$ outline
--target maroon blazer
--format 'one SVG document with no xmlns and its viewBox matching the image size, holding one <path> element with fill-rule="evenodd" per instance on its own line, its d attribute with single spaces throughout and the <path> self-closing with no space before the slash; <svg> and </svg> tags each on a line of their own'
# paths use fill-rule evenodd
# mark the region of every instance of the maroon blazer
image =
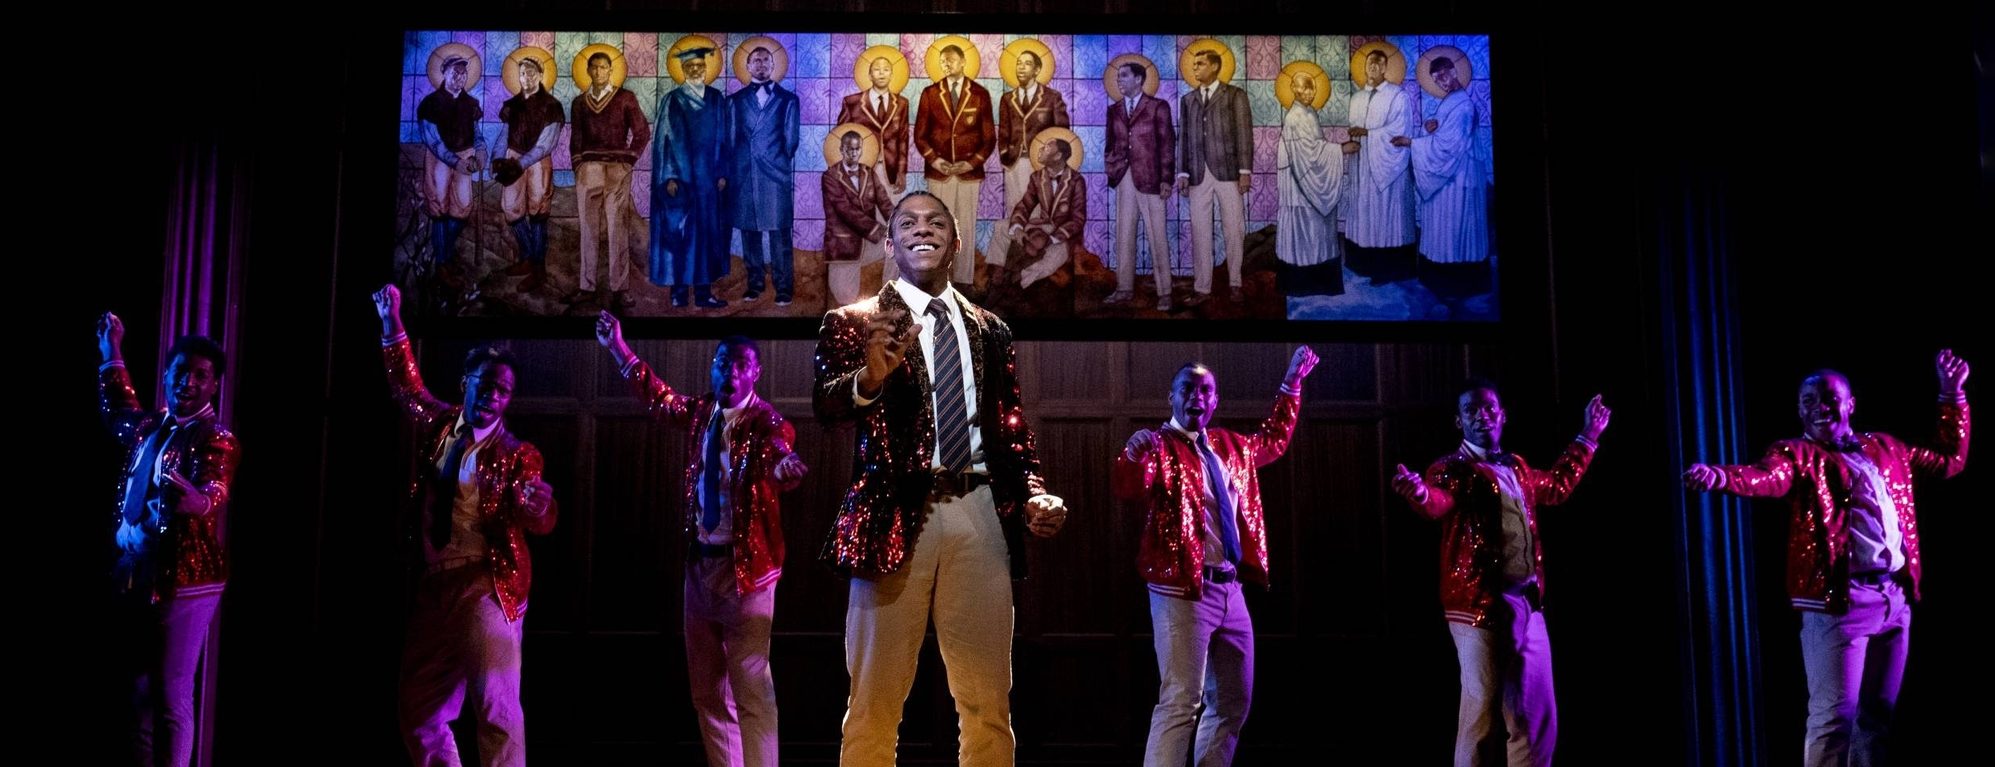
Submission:
<svg viewBox="0 0 1995 767">
<path fill-rule="evenodd" d="M 886 114 L 879 114 L 873 109 L 868 90 L 844 96 L 837 122 L 841 124 L 851 122 L 865 125 L 875 133 L 881 143 L 880 163 L 884 165 L 888 182 L 894 185 L 904 184 L 904 174 L 908 156 L 908 123 L 909 103 L 905 97 L 898 94 L 890 94 Z"/>
<path fill-rule="evenodd" d="M 1025 195 L 1011 213 L 1008 224 L 1027 228 L 1021 236 L 1028 257 L 1036 260 L 1050 244 L 1052 238 L 1057 237 L 1063 242 L 1073 242 L 1081 238 L 1087 214 L 1086 184 L 1079 172 L 1067 169 L 1057 190 L 1053 190 L 1049 172 L 1043 168 L 1033 172 Z M 1041 225 L 1051 227 L 1050 231 L 1035 229 Z"/>
<path fill-rule="evenodd" d="M 956 178 L 968 181 L 981 181 L 984 177 L 984 164 L 996 146 L 995 116 L 988 90 L 971 79 L 965 78 L 965 92 L 960 104 L 951 109 L 944 81 L 932 84 L 921 91 L 914 129 L 916 148 L 925 161 L 925 178 L 937 181 L 952 178 L 935 168 L 936 163 L 944 160 L 967 162 L 973 167 Z"/>
<path fill-rule="evenodd" d="M 1021 159 L 1029 159 L 1030 141 L 1041 131 L 1050 127 L 1069 127 L 1071 123 L 1067 106 L 1059 92 L 1042 84 L 1037 86 L 1034 101 L 1029 104 L 1021 103 L 1019 88 L 1008 91 L 1000 98 L 998 131 L 1000 164 L 1010 166 Z"/>
<path fill-rule="evenodd" d="M 1160 98 L 1143 94 L 1132 117 L 1127 110 L 1125 100 L 1118 98 L 1108 108 L 1107 147 L 1103 158 L 1110 188 L 1120 183 L 1126 173 L 1132 173 L 1136 190 L 1142 194 L 1157 195 L 1166 192 L 1175 179 L 1175 134 L 1168 104 Z"/>
<path fill-rule="evenodd" d="M 821 191 L 823 206 L 826 213 L 823 249 L 825 259 L 829 261 L 857 261 L 864 241 L 886 236 L 885 221 L 891 216 L 892 202 L 871 168 L 859 167 L 859 186 L 853 186 L 841 163 L 823 172 L 821 179 Z"/>
</svg>

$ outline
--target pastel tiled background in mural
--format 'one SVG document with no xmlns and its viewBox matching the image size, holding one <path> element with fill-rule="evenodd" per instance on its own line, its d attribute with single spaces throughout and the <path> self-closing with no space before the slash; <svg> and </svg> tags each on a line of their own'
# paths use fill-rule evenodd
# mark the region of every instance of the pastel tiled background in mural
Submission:
<svg viewBox="0 0 1995 767">
<path fill-rule="evenodd" d="M 928 82 L 921 64 L 932 41 L 955 31 L 900 34 L 717 32 L 420 31 L 405 34 L 400 136 L 405 144 L 420 141 L 414 106 L 433 89 L 425 73 L 430 52 L 451 41 L 471 46 L 483 58 L 481 85 L 472 89 L 486 108 L 481 130 L 489 147 L 502 142 L 504 127 L 498 120 L 498 105 L 509 97 L 498 62 L 524 44 L 552 51 L 557 70 L 552 93 L 567 112 L 579 91 L 569 69 L 576 52 L 593 43 L 618 45 L 629 63 L 624 87 L 636 96 L 648 120 L 656 121 L 659 92 L 672 86 L 661 53 L 686 34 L 701 34 L 722 44 L 723 75 L 715 85 L 730 94 L 742 87 L 727 64 L 736 44 L 755 36 L 768 35 L 787 48 L 791 65 L 782 85 L 798 94 L 803 125 L 796 165 L 794 246 L 810 251 L 821 248 L 824 215 L 817 191 L 823 161 L 819 148 L 833 125 L 841 98 L 859 89 L 851 77 L 856 59 L 869 45 L 895 45 L 908 58 L 913 70 L 903 93 L 913 105 Z M 1090 184 L 1086 248 L 1112 267 L 1115 252 L 1110 242 L 1114 212 L 1102 163 L 1108 98 L 1102 87 L 1107 61 L 1125 52 L 1141 52 L 1158 66 L 1160 84 L 1156 95 L 1174 106 L 1183 83 L 1178 68 L 1181 51 L 1200 36 L 968 34 L 983 62 L 977 78 L 995 100 L 1008 88 L 996 68 L 1005 45 L 1022 37 L 1036 37 L 1053 52 L 1051 87 L 1066 96 L 1074 128 L 1087 150 L 1082 170 Z M 1255 129 L 1254 183 L 1247 202 L 1247 232 L 1259 230 L 1276 219 L 1275 150 L 1283 111 L 1275 97 L 1274 78 L 1289 61 L 1308 60 L 1320 65 L 1331 80 L 1331 95 L 1317 116 L 1330 140 L 1343 141 L 1351 94 L 1350 50 L 1376 38 L 1338 35 L 1219 35 L 1238 61 L 1233 81 L 1250 95 Z M 1409 67 L 1406 90 L 1417 102 L 1423 121 L 1435 114 L 1438 103 L 1415 84 L 1411 65 L 1428 48 L 1451 44 L 1467 54 L 1474 74 L 1467 90 L 1478 106 L 1480 156 L 1491 157 L 1491 71 L 1488 36 L 1386 36 L 1404 54 Z M 987 242 L 995 220 L 1004 217 L 1002 183 L 984 183 L 979 201 L 978 241 Z M 640 216 L 650 216 L 650 163 L 641 161 L 632 175 L 632 200 Z M 556 189 L 573 188 L 565 128 L 553 157 Z M 1182 199 L 1174 196 L 1167 211 L 1182 244 L 1191 239 Z M 924 188 L 919 159 L 910 140 L 909 188 Z M 1190 275 L 1189 248 L 1174 248 L 1173 274 Z M 1151 272 L 1147 241 L 1139 251 L 1138 272 Z M 995 152 L 985 165 L 992 181 L 1002 173 Z"/>
</svg>

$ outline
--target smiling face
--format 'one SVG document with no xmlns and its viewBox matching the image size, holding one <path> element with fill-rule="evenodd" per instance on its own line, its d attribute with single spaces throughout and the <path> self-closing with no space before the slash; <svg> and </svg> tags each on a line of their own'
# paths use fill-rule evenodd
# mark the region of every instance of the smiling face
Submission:
<svg viewBox="0 0 1995 767">
<path fill-rule="evenodd" d="M 924 193 L 909 195 L 896 207 L 890 225 L 890 245 L 898 268 L 917 286 L 928 286 L 939 280 L 946 282 L 956 249 L 956 234 L 953 218 L 943 203 L 936 197 Z"/>
<path fill-rule="evenodd" d="M 1854 409 L 1854 400 L 1845 377 L 1832 371 L 1823 371 L 1804 379 L 1799 391 L 1798 412 L 1806 435 L 1815 441 L 1827 444 L 1837 444 L 1847 439 L 1851 433 L 1850 418 Z"/>
<path fill-rule="evenodd" d="M 1462 393 L 1458 399 L 1458 414 L 1456 422 L 1465 440 L 1487 451 L 1498 451 L 1505 420 L 1505 414 L 1497 392 L 1490 388 L 1478 388 Z"/>
<path fill-rule="evenodd" d="M 175 416 L 186 417 L 196 414 L 213 400 L 218 389 L 220 380 L 212 360 L 206 357 L 182 353 L 175 356 L 163 376 L 163 387 L 168 394 L 168 407 Z"/>
</svg>

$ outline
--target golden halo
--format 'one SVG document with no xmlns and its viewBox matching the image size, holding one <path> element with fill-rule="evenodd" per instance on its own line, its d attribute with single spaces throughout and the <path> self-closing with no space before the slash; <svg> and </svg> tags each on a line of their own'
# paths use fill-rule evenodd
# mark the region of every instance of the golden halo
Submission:
<svg viewBox="0 0 1995 767">
<path fill-rule="evenodd" d="M 1455 65 L 1456 78 L 1465 88 L 1473 78 L 1472 66 L 1466 54 L 1456 47 L 1449 45 L 1440 45 L 1428 49 L 1422 53 L 1415 66 L 1421 88 L 1428 94 L 1438 99 L 1447 97 L 1447 93 L 1433 79 L 1429 71 L 1430 62 L 1437 57 L 1445 56 L 1452 59 Z"/>
<path fill-rule="evenodd" d="M 721 46 L 709 38 L 702 35 L 687 35 L 672 44 L 662 57 L 667 67 L 669 74 L 675 83 L 684 84 L 686 77 L 683 62 L 675 55 L 682 51 L 700 48 L 708 48 L 712 50 L 702 58 L 706 63 L 707 82 L 710 86 L 718 79 L 719 57 Z"/>
<path fill-rule="evenodd" d="M 854 80 L 858 87 L 863 91 L 873 88 L 870 71 L 870 63 L 881 58 L 888 58 L 892 72 L 889 76 L 888 90 L 892 93 L 901 93 L 905 88 L 910 78 L 909 64 L 904 54 L 896 46 L 876 45 L 865 50 L 855 61 Z"/>
<path fill-rule="evenodd" d="M 627 72 L 627 63 L 620 48 L 605 43 L 596 43 L 587 46 L 578 52 L 571 63 L 571 77 L 579 89 L 585 93 L 590 90 L 592 84 L 587 71 L 587 63 L 592 56 L 598 53 L 606 54 L 611 60 L 610 84 L 620 88 L 624 82 Z"/>
<path fill-rule="evenodd" d="M 1040 131 L 1032 137 L 1029 154 L 1034 170 L 1039 170 L 1042 166 L 1039 156 L 1040 151 L 1046 142 L 1053 139 L 1063 139 L 1068 142 L 1072 153 L 1066 162 L 1069 168 L 1076 171 L 1080 170 L 1085 154 L 1085 147 L 1080 139 L 1071 129 L 1063 127 L 1050 127 Z"/>
<path fill-rule="evenodd" d="M 1386 81 L 1396 84 L 1403 84 L 1407 65 L 1402 52 L 1393 44 L 1384 40 L 1377 40 L 1361 46 L 1351 54 L 1351 80 L 1361 89 L 1370 85 L 1361 79 L 1364 75 L 1366 58 L 1375 50 L 1384 52 L 1387 57 L 1384 74 Z"/>
<path fill-rule="evenodd" d="M 1297 60 L 1285 65 L 1275 82 L 1275 96 L 1285 112 L 1289 109 L 1294 98 L 1293 81 L 1297 75 L 1306 75 L 1311 78 L 1315 91 L 1315 95 L 1310 104 L 1311 109 L 1321 110 L 1329 98 L 1329 83 L 1326 72 L 1316 62 L 1305 60 Z"/>
<path fill-rule="evenodd" d="M 1020 54 L 1029 51 L 1035 54 L 1041 64 L 1035 79 L 1041 85 L 1048 84 L 1054 75 L 1055 64 L 1050 47 L 1035 38 L 1021 38 L 1006 45 L 1001 53 L 999 66 L 1000 73 L 1008 87 L 1017 88 L 1021 84 L 1017 81 L 1016 66 Z"/>
<path fill-rule="evenodd" d="M 541 70 L 541 90 L 548 93 L 553 87 L 556 77 L 552 54 L 543 49 L 532 46 L 522 46 L 511 53 L 504 59 L 502 81 L 509 92 L 516 95 L 520 92 L 517 73 L 520 62 L 527 59 L 533 59 Z"/>
<path fill-rule="evenodd" d="M 476 50 L 466 44 L 453 42 L 442 45 L 433 51 L 429 58 L 427 66 L 428 78 L 433 88 L 441 88 L 443 83 L 442 67 L 445 60 L 454 57 L 465 58 L 467 62 L 466 92 L 470 91 L 477 87 L 479 79 L 482 74 L 482 60 Z"/>
<path fill-rule="evenodd" d="M 1188 45 L 1181 55 L 1179 65 L 1179 71 L 1190 89 L 1202 85 L 1191 80 L 1191 65 L 1195 53 L 1204 50 L 1216 50 L 1221 58 L 1220 68 L 1216 82 L 1230 83 L 1235 74 L 1237 62 L 1233 52 L 1221 41 L 1210 37 L 1197 40 Z"/>
<path fill-rule="evenodd" d="M 1126 53 L 1118 56 L 1110 61 L 1104 73 L 1103 82 L 1105 91 L 1112 101 L 1124 98 L 1116 81 L 1118 72 L 1124 64 L 1135 62 L 1140 63 L 1147 73 L 1143 88 L 1144 92 L 1148 95 L 1154 96 L 1159 88 L 1159 73 L 1153 61 L 1139 53 Z"/>
<path fill-rule="evenodd" d="M 870 168 L 876 163 L 880 152 L 880 143 L 878 138 L 869 127 L 857 122 L 846 122 L 834 127 L 827 136 L 823 145 L 824 155 L 828 169 L 842 163 L 841 148 L 842 137 L 849 131 L 858 131 L 862 136 L 862 151 L 859 163 L 862 167 Z"/>
<path fill-rule="evenodd" d="M 963 76 L 973 80 L 978 77 L 980 70 L 980 53 L 972 42 L 968 38 L 958 35 L 950 35 L 936 39 L 929 47 L 925 58 L 926 72 L 931 82 L 940 82 L 943 78 L 940 59 L 940 50 L 949 45 L 957 45 L 963 52 Z"/>
<path fill-rule="evenodd" d="M 771 82 L 783 82 L 789 66 L 788 50 L 778 42 L 768 36 L 755 36 L 737 44 L 732 57 L 734 70 L 739 82 L 744 85 L 750 84 L 751 78 L 747 69 L 747 57 L 756 47 L 767 47 L 772 53 L 772 65 Z"/>
</svg>

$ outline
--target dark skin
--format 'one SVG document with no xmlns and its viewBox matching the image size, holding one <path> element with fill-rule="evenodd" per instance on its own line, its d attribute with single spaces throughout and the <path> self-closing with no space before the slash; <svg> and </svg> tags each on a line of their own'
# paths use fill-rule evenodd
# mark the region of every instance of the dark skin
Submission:
<svg viewBox="0 0 1995 767">
<path fill-rule="evenodd" d="M 1477 388 L 1459 396 L 1456 424 L 1467 441 L 1486 451 L 1496 452 L 1501 450 L 1500 442 L 1504 425 L 1507 419 L 1496 390 L 1487 388 Z M 1403 464 L 1398 464 L 1392 480 L 1393 490 L 1411 503 L 1420 504 L 1426 502 L 1429 492 L 1423 478 Z M 1611 418 L 1611 409 L 1604 405 L 1601 395 L 1596 394 L 1586 405 L 1581 435 L 1596 444 Z"/>
<path fill-rule="evenodd" d="M 498 423 L 511 398 L 514 373 L 509 365 L 488 363 L 462 378 L 466 419 L 478 429 Z M 395 285 L 389 283 L 372 295 L 383 329 L 384 339 L 405 333 L 400 313 L 401 293 Z M 526 513 L 535 516 L 544 515 L 553 499 L 552 486 L 543 480 L 538 479 L 522 488 L 521 502 Z"/>
<path fill-rule="evenodd" d="M 180 354 L 174 357 L 163 376 L 162 387 L 167 393 L 169 411 L 175 416 L 184 418 L 196 415 L 212 401 L 219 389 L 220 381 L 212 360 L 199 356 Z M 212 500 L 176 469 L 169 469 L 162 475 L 167 484 L 168 501 L 179 511 L 195 515 L 206 515 L 212 508 Z M 103 363 L 122 362 L 122 342 L 125 332 L 122 320 L 113 313 L 105 312 L 97 322 L 97 338 Z"/>
<path fill-rule="evenodd" d="M 1839 374 L 1827 373 L 1808 377 L 1802 381 L 1797 400 L 1797 411 L 1806 437 L 1819 443 L 1833 445 L 1849 439 L 1853 433 L 1849 423 L 1855 404 L 1847 379 Z M 1951 398 L 1959 396 L 1971 370 L 1968 363 L 1948 349 L 1942 349 L 1935 358 L 1935 370 L 1939 380 L 1942 395 Z M 1705 492 L 1724 488 L 1725 476 L 1719 468 L 1698 462 L 1689 467 L 1682 476 L 1683 483 L 1692 491 Z"/>
<path fill-rule="evenodd" d="M 906 197 L 895 210 L 889 228 L 888 251 L 899 267 L 901 278 L 932 296 L 941 295 L 949 286 L 950 269 L 957 246 L 954 219 L 940 201 L 924 194 Z M 858 393 L 867 400 L 879 397 L 887 380 L 900 366 L 909 346 L 919 346 L 920 326 L 903 310 L 875 313 L 866 322 L 866 365 L 857 378 Z M 1064 523 L 1067 511 L 1062 498 L 1044 493 L 1026 501 L 1027 529 L 1040 538 L 1055 535 Z M 904 324 L 905 329 L 897 334 L 894 329 Z"/>
</svg>

